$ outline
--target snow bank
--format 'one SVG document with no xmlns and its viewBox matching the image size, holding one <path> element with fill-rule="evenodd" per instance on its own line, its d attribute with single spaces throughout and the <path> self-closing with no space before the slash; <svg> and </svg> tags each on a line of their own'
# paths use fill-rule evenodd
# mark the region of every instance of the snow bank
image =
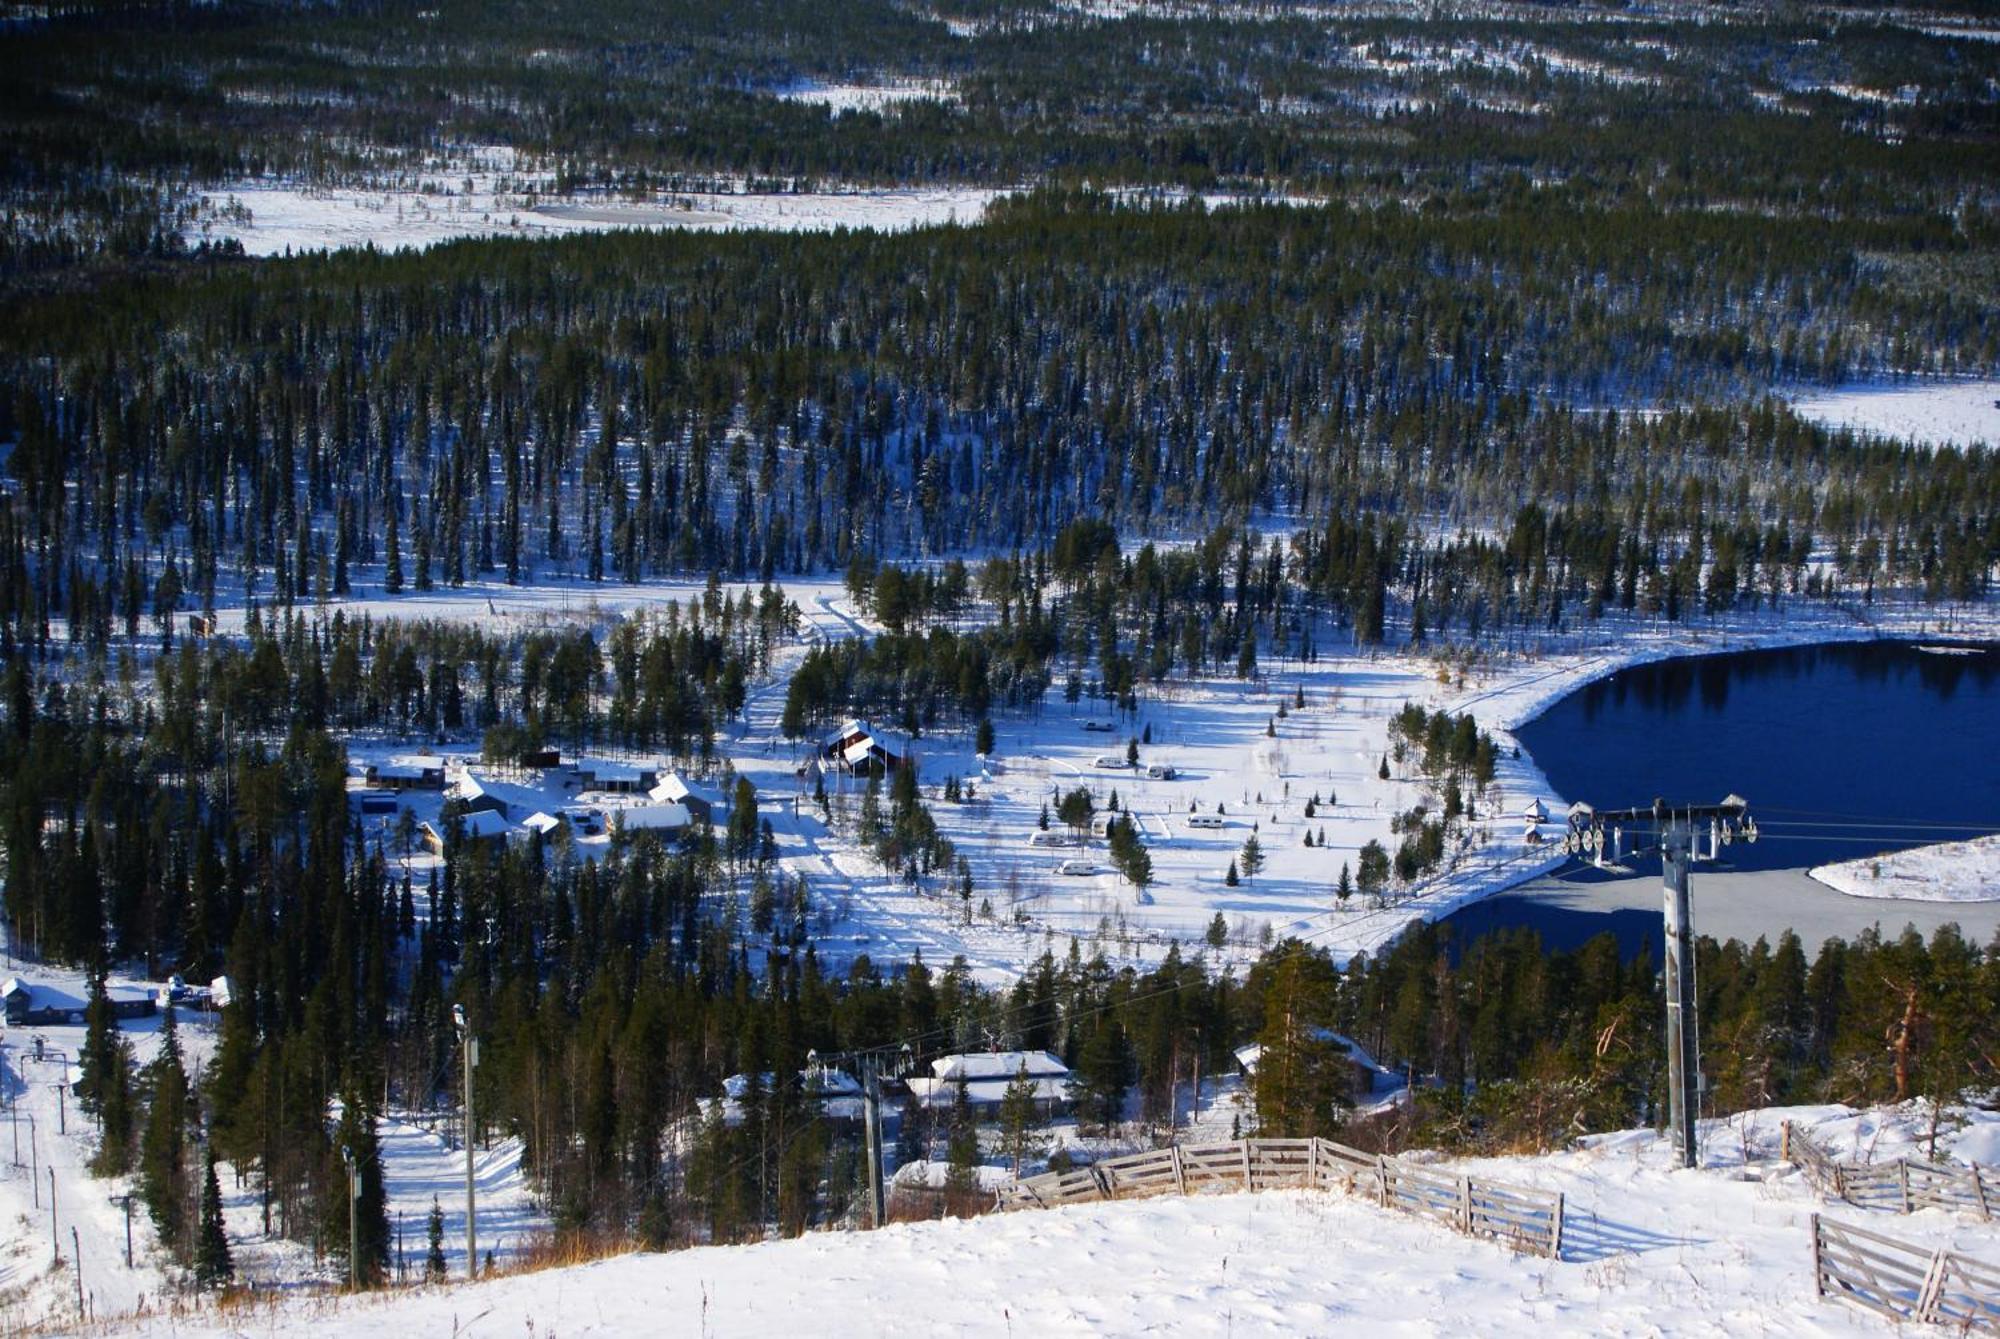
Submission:
<svg viewBox="0 0 2000 1339">
<path fill-rule="evenodd" d="M 1949 902 L 1983 902 L 2000 900 L 2000 835 L 1966 841 L 1943 843 L 1816 867 L 1808 872 L 1812 878 L 1852 897 Z"/>
</svg>

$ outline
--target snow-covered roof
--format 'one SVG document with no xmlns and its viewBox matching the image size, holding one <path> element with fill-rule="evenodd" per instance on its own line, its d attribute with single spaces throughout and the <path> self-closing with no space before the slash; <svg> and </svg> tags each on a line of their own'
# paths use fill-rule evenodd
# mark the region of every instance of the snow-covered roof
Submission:
<svg viewBox="0 0 2000 1339">
<path fill-rule="evenodd" d="M 650 775 L 656 774 L 657 769 L 653 767 L 601 759 L 579 758 L 570 765 L 580 774 L 588 774 L 600 784 L 612 782 L 636 785 Z"/>
<path fill-rule="evenodd" d="M 420 778 L 429 774 L 442 774 L 446 761 L 438 755 L 397 755 L 377 764 L 374 770 L 376 776 Z"/>
<path fill-rule="evenodd" d="M 464 815 L 463 824 L 466 837 L 474 839 L 487 839 L 505 836 L 512 825 L 502 814 L 491 811 L 478 811 Z"/>
<path fill-rule="evenodd" d="M 678 772 L 672 771 L 663 774 L 649 793 L 652 798 L 661 802 L 680 802 L 692 798 L 706 803 L 712 807 L 722 806 L 723 800 L 720 791 L 703 783 L 690 780 Z"/>
<path fill-rule="evenodd" d="M 522 820 L 521 827 L 541 835 L 546 835 L 562 825 L 563 820 L 555 815 L 538 811 Z"/>
<path fill-rule="evenodd" d="M 1070 1074 L 1066 1065 L 1049 1052 L 1039 1050 L 957 1054 L 940 1057 L 932 1061 L 932 1078 L 942 1081 L 997 1079 L 1012 1080 L 1025 1065 L 1030 1078 L 1062 1078 Z"/>
<path fill-rule="evenodd" d="M 612 823 L 622 830 L 673 830 L 691 826 L 691 815 L 686 806 L 678 802 L 649 805 L 636 805 L 613 810 L 611 816 Z"/>
<path fill-rule="evenodd" d="M 923 1105 L 933 1107 L 949 1105 L 956 1101 L 961 1084 L 955 1079 L 926 1078 L 919 1076 L 907 1080 L 908 1091 Z M 1007 1078 L 988 1078 L 965 1081 L 963 1085 L 968 1103 L 977 1106 L 995 1106 L 1002 1102 L 1015 1079 L 1011 1076 Z M 1049 1102 L 1067 1101 L 1071 1096 L 1071 1079 L 1066 1075 L 1059 1077 L 1031 1077 L 1029 1081 L 1035 1100 Z"/>
</svg>

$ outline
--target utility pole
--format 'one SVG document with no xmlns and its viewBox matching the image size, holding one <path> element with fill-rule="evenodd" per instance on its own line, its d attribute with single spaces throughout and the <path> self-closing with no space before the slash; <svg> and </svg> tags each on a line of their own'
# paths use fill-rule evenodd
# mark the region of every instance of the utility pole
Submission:
<svg viewBox="0 0 2000 1339">
<path fill-rule="evenodd" d="M 73 1264 L 79 1313 L 79 1319 L 86 1315 L 84 1292 L 81 1277 L 80 1240 L 78 1230 L 73 1223 L 72 1229 L 73 1251 Z"/>
<path fill-rule="evenodd" d="M 1582 802 L 1570 807 L 1564 850 L 1588 859 L 1599 868 L 1621 871 L 1628 831 L 1641 826 L 1651 827 L 1663 867 L 1663 990 L 1665 1001 L 1670 1134 L 1681 1166 L 1691 1168 L 1698 1162 L 1697 1124 L 1702 1086 L 1690 882 L 1692 864 L 1698 859 L 1713 859 L 1739 835 L 1753 844 L 1759 835 L 1745 800 L 1733 794 L 1714 805 L 1669 805 L 1658 798 L 1649 807 L 1602 811 Z M 1707 856 L 1700 855 L 1698 834 L 1705 825 L 1710 839 Z M 1630 854 L 1637 856 L 1648 850 L 1645 840 L 1636 840 Z"/>
<path fill-rule="evenodd" d="M 478 1278 L 476 1218 L 476 1190 L 473 1137 L 475 1127 L 473 1078 L 477 1060 L 477 1039 L 472 1035 L 464 1005 L 454 1005 L 453 1014 L 463 1052 L 463 1090 L 467 1219 L 466 1230 L 468 1279 Z"/>
<path fill-rule="evenodd" d="M 349 1146 L 343 1146 L 341 1153 L 347 1176 L 349 1209 L 349 1237 L 348 1246 L 350 1291 L 358 1290 L 359 1282 L 358 1264 L 359 1260 L 358 1225 L 358 1184 L 353 1148 Z"/>
<path fill-rule="evenodd" d="M 66 1134 L 65 1096 L 67 1091 L 67 1085 L 59 1083 L 52 1085 L 58 1096 L 59 1124 L 59 1134 Z"/>
<path fill-rule="evenodd" d="M 128 1270 L 133 1268 L 132 1223 L 132 1194 L 128 1193 L 120 1197 L 124 1212 L 125 1224 L 125 1242 L 126 1246 L 125 1255 Z"/>
<path fill-rule="evenodd" d="M 57 1205 L 55 1169 L 51 1167 L 47 1170 L 50 1189 L 50 1203 L 52 1246 L 52 1251 L 56 1261 L 60 1260 L 59 1232 L 57 1222 Z"/>
</svg>

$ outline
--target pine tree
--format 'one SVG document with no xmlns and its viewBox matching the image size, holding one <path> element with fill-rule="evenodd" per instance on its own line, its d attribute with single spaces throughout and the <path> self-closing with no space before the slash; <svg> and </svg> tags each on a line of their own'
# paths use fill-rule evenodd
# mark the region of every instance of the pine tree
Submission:
<svg viewBox="0 0 2000 1339">
<path fill-rule="evenodd" d="M 387 505 L 384 588 L 385 592 L 392 595 L 400 593 L 405 583 L 401 555 L 399 525 L 399 500 L 392 497 Z"/>
<path fill-rule="evenodd" d="M 1253 832 L 1245 841 L 1240 854 L 1239 862 L 1242 874 L 1253 879 L 1264 867 L 1264 856 L 1257 835 Z"/>
<path fill-rule="evenodd" d="M 1003 1095 L 999 1111 L 1004 1147 L 1010 1159 L 1014 1176 L 1020 1176 L 1024 1160 L 1035 1152 L 1038 1142 L 1035 1136 L 1036 1090 L 1024 1059 Z"/>
<path fill-rule="evenodd" d="M 187 1181 L 184 1159 L 185 1139 L 190 1106 L 188 1083 L 181 1056 L 174 1013 L 170 1005 L 163 1024 L 160 1052 L 146 1070 L 150 1101 L 140 1150 L 139 1189 L 160 1238 L 173 1249 L 185 1230 Z"/>
<path fill-rule="evenodd" d="M 1229 887 L 1236 887 L 1240 885 L 1240 877 L 1236 861 L 1232 858 L 1225 871 L 1224 884 Z"/>
<path fill-rule="evenodd" d="M 320 1204 L 322 1238 L 343 1254 L 358 1254 L 358 1275 L 364 1287 L 380 1283 L 389 1263 L 390 1237 L 374 1113 L 359 1094 L 351 1091 L 342 1100 L 342 1114 L 332 1143 L 327 1149 Z M 359 1195 L 355 1213 L 359 1240 L 349 1243 L 348 1176 L 341 1150 L 350 1152 L 359 1181 Z"/>
<path fill-rule="evenodd" d="M 978 1188 L 977 1171 L 979 1156 L 977 1125 L 971 1109 L 966 1082 L 961 1078 L 955 1090 L 947 1155 L 948 1162 L 945 1189 L 948 1212 L 961 1213 L 969 1210 Z"/>
<path fill-rule="evenodd" d="M 428 1245 L 425 1263 L 425 1278 L 431 1282 L 442 1282 L 446 1275 L 446 1261 L 443 1247 L 444 1229 L 444 1219 L 440 1203 L 435 1196 L 426 1227 Z"/>
<path fill-rule="evenodd" d="M 194 1272 L 197 1285 L 204 1289 L 221 1286 L 233 1278 L 233 1265 L 222 1213 L 221 1198 L 214 1154 L 211 1149 L 206 1160 L 200 1207 L 198 1234 L 195 1249 Z"/>
<path fill-rule="evenodd" d="M 1222 912 L 1217 911 L 1206 930 L 1206 941 L 1210 947 L 1219 950 L 1226 945 L 1228 933 L 1227 923 Z"/>
<path fill-rule="evenodd" d="M 1337 900 L 1344 905 L 1353 894 L 1354 890 L 1349 866 L 1347 862 L 1343 862 L 1335 892 Z"/>
</svg>

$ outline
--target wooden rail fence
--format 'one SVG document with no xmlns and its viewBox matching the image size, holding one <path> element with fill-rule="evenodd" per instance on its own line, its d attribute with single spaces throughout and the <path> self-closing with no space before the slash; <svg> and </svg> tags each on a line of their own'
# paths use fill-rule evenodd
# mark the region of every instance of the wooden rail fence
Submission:
<svg viewBox="0 0 2000 1339">
<path fill-rule="evenodd" d="M 1815 1284 L 1819 1295 L 1840 1298 L 1898 1321 L 1909 1320 L 2000 1333 L 2000 1267 L 1946 1250 L 1930 1251 L 1860 1227 L 1826 1221 L 1815 1213 L 1811 1220 Z"/>
<path fill-rule="evenodd" d="M 1951 1167 L 1907 1157 L 1876 1164 L 1840 1163 L 1803 1131 L 1786 1122 L 1782 1126 L 1782 1158 L 1802 1170 L 1806 1178 L 1821 1194 L 1865 1208 L 1909 1213 L 1922 1208 L 1937 1207 L 1973 1213 L 1991 1222 L 1993 1205 L 2000 1201 L 2000 1180 L 1990 1166 Z"/>
<path fill-rule="evenodd" d="M 1284 1187 L 1305 1187 L 1370 1196 L 1381 1205 L 1434 1219 L 1462 1233 L 1496 1239 L 1527 1253 L 1560 1259 L 1563 1227 L 1563 1196 L 1457 1175 L 1385 1156 L 1370 1154 L 1322 1138 L 1304 1139 L 1248 1139 L 1201 1145 L 1180 1145 L 1103 1160 L 1087 1167 L 1029 1177 L 1003 1189 L 998 1198 L 1001 1209 L 1044 1208 L 1074 1203 L 1169 1193 L 1185 1194 L 1212 1186 L 1248 1190 Z"/>
</svg>

